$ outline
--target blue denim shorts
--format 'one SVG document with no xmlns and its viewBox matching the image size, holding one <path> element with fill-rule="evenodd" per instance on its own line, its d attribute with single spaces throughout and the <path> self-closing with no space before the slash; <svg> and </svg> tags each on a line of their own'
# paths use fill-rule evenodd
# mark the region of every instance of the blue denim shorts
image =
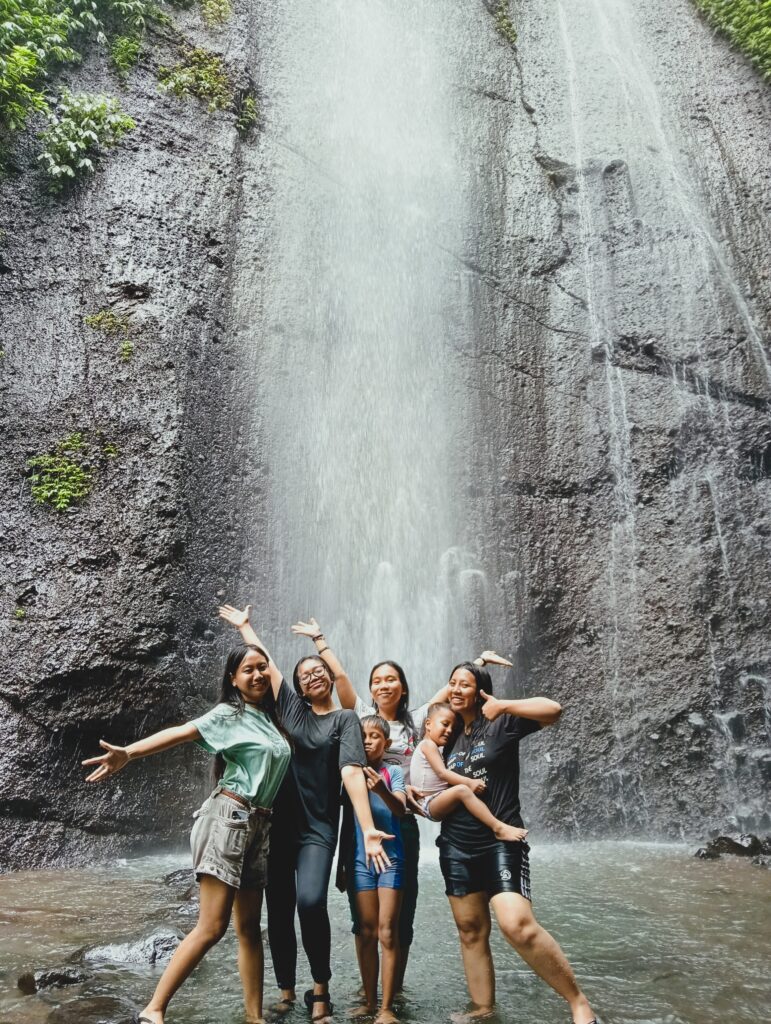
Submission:
<svg viewBox="0 0 771 1024">
<path fill-rule="evenodd" d="M 379 888 L 403 889 L 403 865 L 401 861 L 392 862 L 391 866 L 384 871 L 378 872 L 373 865 L 369 867 L 357 860 L 354 866 L 354 890 L 358 892 L 375 890 Z"/>
</svg>

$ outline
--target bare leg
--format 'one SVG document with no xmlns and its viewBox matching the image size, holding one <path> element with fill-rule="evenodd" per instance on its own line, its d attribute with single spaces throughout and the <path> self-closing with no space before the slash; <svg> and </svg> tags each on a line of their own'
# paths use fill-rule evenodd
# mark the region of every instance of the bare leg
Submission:
<svg viewBox="0 0 771 1024">
<path fill-rule="evenodd" d="M 364 992 L 364 1004 L 349 1011 L 352 1018 L 371 1015 L 375 1012 L 377 1005 L 377 994 L 379 967 L 378 954 L 378 938 L 379 908 L 378 889 L 356 892 L 356 904 L 360 927 L 359 940 L 359 962 Z"/>
<path fill-rule="evenodd" d="M 395 992 L 399 961 L 398 921 L 402 900 L 402 891 L 385 887 L 378 889 L 379 905 L 378 932 L 381 954 L 381 973 L 382 995 L 380 1009 L 375 1024 L 395 1024 L 397 1019 L 392 1010 L 393 997 Z"/>
<path fill-rule="evenodd" d="M 238 890 L 234 903 L 234 914 L 235 926 L 238 939 L 238 967 L 244 993 L 245 1010 L 247 1024 L 262 1024 L 263 1018 L 264 961 L 261 926 L 262 890 Z"/>
<path fill-rule="evenodd" d="M 520 841 L 526 837 L 527 831 L 517 827 L 504 824 L 495 817 L 484 803 L 473 793 L 469 787 L 462 785 L 456 785 L 435 796 L 430 803 L 429 810 L 432 817 L 438 821 L 442 820 L 462 805 L 476 818 L 490 829 L 498 839 L 506 841 Z"/>
<path fill-rule="evenodd" d="M 491 927 L 488 899 L 485 893 L 475 893 L 460 897 L 448 897 L 458 931 L 465 974 L 474 1016 L 481 1017 L 492 1015 L 495 1003 L 495 979 L 493 963 L 489 942 Z"/>
<path fill-rule="evenodd" d="M 164 972 L 150 1001 L 141 1014 L 157 1024 L 163 1024 L 164 1016 L 171 998 L 207 953 L 225 934 L 230 918 L 236 890 L 213 876 L 202 875 L 200 886 L 200 910 L 197 924 L 179 945 Z"/>
<path fill-rule="evenodd" d="M 560 995 L 568 1002 L 573 1016 L 574 1024 L 590 1024 L 595 1018 L 587 999 L 579 988 L 572 970 L 556 940 L 535 920 L 530 902 L 516 893 L 502 893 L 492 897 L 490 901 L 502 934 L 527 964 Z"/>
</svg>

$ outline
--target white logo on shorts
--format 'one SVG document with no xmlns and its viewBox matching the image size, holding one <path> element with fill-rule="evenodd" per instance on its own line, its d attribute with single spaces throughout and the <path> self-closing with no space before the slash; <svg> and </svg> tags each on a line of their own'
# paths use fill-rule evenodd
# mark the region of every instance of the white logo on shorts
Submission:
<svg viewBox="0 0 771 1024">
<path fill-rule="evenodd" d="M 499 874 L 500 874 L 500 879 L 504 881 L 510 881 L 512 876 L 511 873 L 508 869 L 502 869 Z"/>
</svg>

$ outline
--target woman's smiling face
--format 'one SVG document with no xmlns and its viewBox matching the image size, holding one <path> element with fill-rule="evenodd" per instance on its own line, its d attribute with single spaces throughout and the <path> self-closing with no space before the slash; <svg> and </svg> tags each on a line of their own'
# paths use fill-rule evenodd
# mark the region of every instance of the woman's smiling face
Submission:
<svg viewBox="0 0 771 1024">
<path fill-rule="evenodd" d="M 459 668 L 454 671 L 448 683 L 449 702 L 454 712 L 466 714 L 476 709 L 478 696 L 477 683 L 473 674 L 466 669 Z"/>
<path fill-rule="evenodd" d="M 404 693 L 404 688 L 397 671 L 390 663 L 386 662 L 376 666 L 371 675 L 370 686 L 371 695 L 380 712 L 395 713 L 399 703 Z"/>
<path fill-rule="evenodd" d="M 240 692 L 245 702 L 253 704 L 260 704 L 271 684 L 268 659 L 259 651 L 249 651 L 242 660 L 232 677 L 232 683 Z"/>
<path fill-rule="evenodd" d="M 308 658 L 301 662 L 297 670 L 297 677 L 304 696 L 313 701 L 327 698 L 332 690 L 333 681 L 325 664 L 316 658 Z"/>
</svg>

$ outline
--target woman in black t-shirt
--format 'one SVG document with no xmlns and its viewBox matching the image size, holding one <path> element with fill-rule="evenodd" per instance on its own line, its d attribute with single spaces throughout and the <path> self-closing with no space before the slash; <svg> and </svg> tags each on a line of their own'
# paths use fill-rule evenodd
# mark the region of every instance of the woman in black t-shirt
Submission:
<svg viewBox="0 0 771 1024">
<path fill-rule="evenodd" d="M 473 1005 L 469 1020 L 492 1014 L 495 1001 L 494 968 L 489 944 L 491 906 L 502 934 L 532 969 L 569 1003 L 575 1024 L 597 1024 L 592 1011 L 558 943 L 537 923 L 531 908 L 527 842 L 500 842 L 488 828 L 462 808 L 443 821 L 439 838 L 440 864 L 459 936 L 468 989 Z M 525 736 L 557 721 L 561 713 L 560 705 L 548 699 L 499 700 L 492 697 L 490 674 L 471 663 L 463 663 L 454 669 L 449 680 L 449 702 L 464 724 L 444 750 L 448 769 L 469 778 L 481 779 L 487 784 L 482 797 L 496 817 L 507 824 L 522 827 L 519 797 L 519 743 Z"/>
<path fill-rule="evenodd" d="M 271 677 L 278 716 L 293 745 L 291 767 L 274 802 L 266 891 L 269 943 L 281 999 L 275 1009 L 281 1012 L 291 1009 L 295 1001 L 297 947 L 294 924 L 295 908 L 299 914 L 302 940 L 315 986 L 304 995 L 314 1021 L 326 1020 L 333 1010 L 329 995 L 331 933 L 327 907 L 328 884 L 337 841 L 342 780 L 364 835 L 366 853 L 380 871 L 389 864 L 381 844 L 383 838 L 394 838 L 374 829 L 364 768 L 367 763 L 358 718 L 353 711 L 336 709 L 332 699 L 333 679 L 323 659 L 315 655 L 298 661 L 291 688 L 270 659 Z M 237 628 L 246 643 L 255 643 L 264 650 L 249 621 L 250 606 L 241 611 L 229 605 L 220 608 L 220 616 Z"/>
</svg>

